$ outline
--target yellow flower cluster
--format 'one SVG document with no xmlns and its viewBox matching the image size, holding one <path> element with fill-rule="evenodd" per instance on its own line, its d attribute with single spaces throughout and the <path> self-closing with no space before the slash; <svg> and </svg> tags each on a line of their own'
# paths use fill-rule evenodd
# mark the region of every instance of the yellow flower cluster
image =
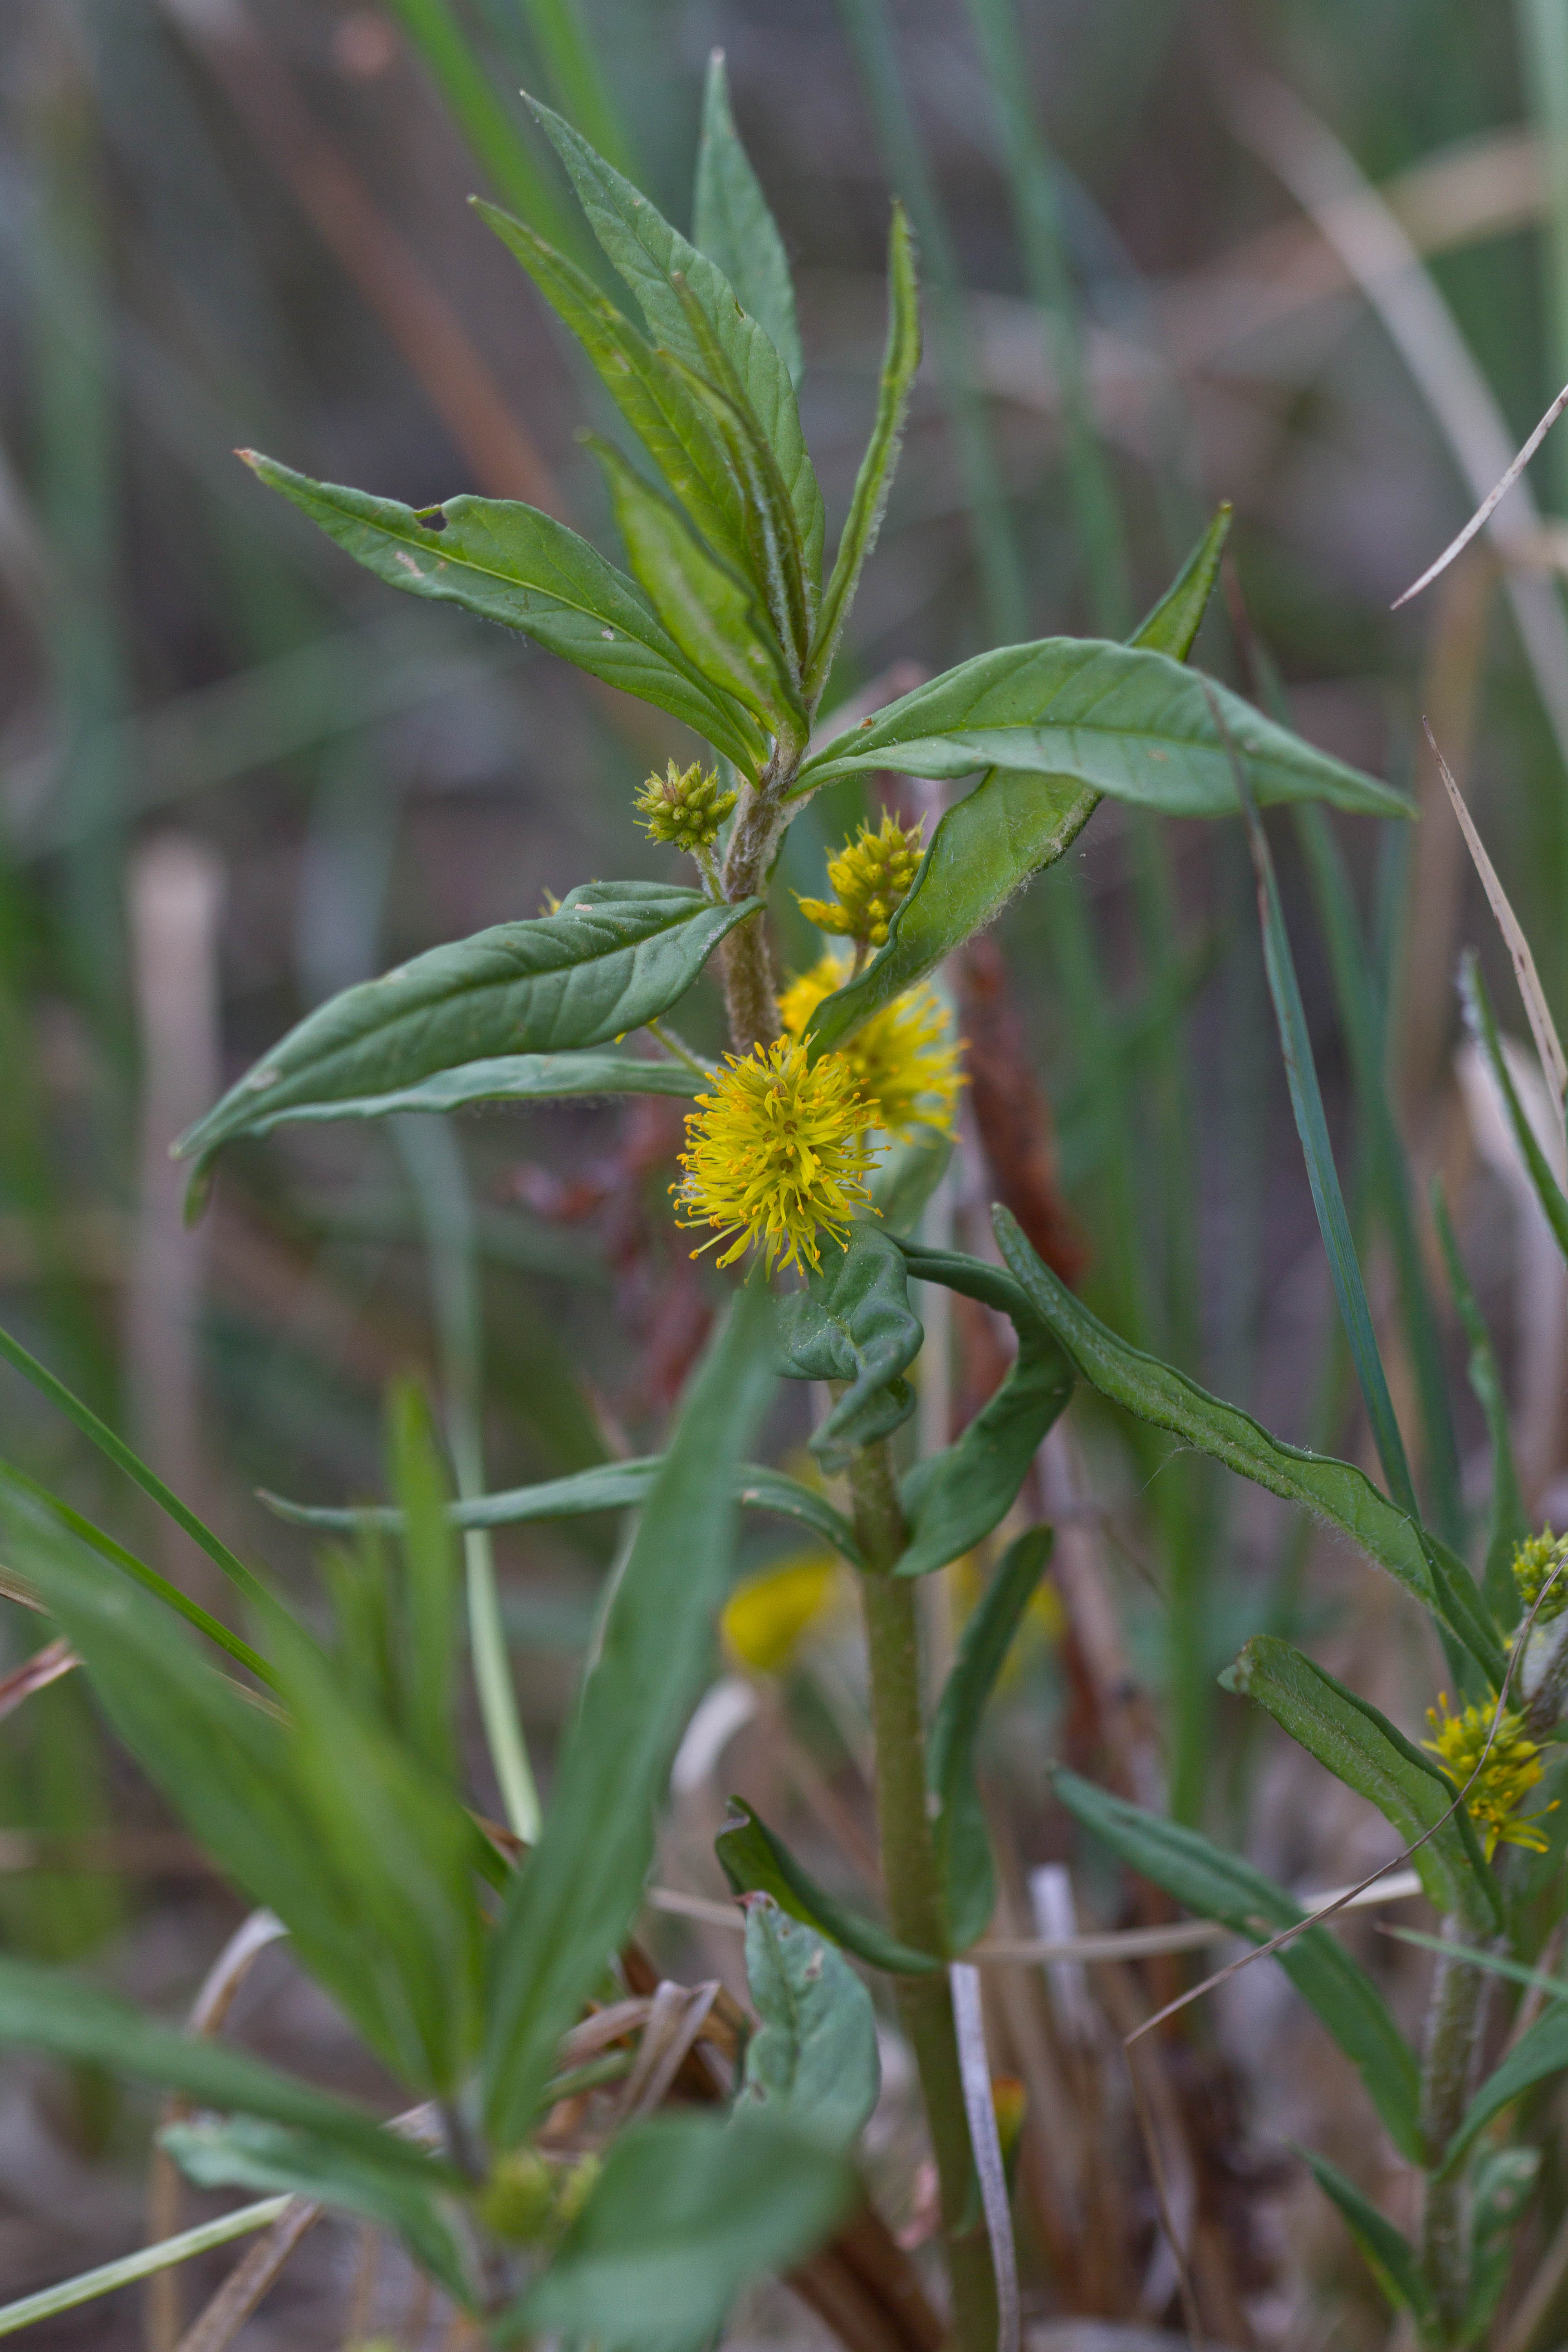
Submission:
<svg viewBox="0 0 1568 2352">
<path fill-rule="evenodd" d="M 951 1134 L 957 1095 L 963 1082 L 955 1045 L 949 1039 L 947 1012 L 933 987 L 922 983 L 870 1017 L 839 1051 L 860 1094 L 874 1113 L 876 1125 L 901 1140 L 921 1125 Z M 849 979 L 849 967 L 828 953 L 809 971 L 796 978 L 780 997 L 780 1015 L 788 1036 L 801 1038 L 818 1005 Z"/>
<path fill-rule="evenodd" d="M 1528 1538 L 1517 1548 L 1512 1563 L 1512 1573 L 1523 1612 L 1528 1615 L 1548 1583 L 1555 1575 L 1534 1622 L 1538 1628 L 1562 1615 L 1568 1605 L 1568 1536 L 1556 1537 L 1549 1525 L 1538 1535 Z"/>
<path fill-rule="evenodd" d="M 650 774 L 634 802 L 639 823 L 654 840 L 671 845 L 692 855 L 711 846 L 725 818 L 736 803 L 736 792 L 721 793 L 717 771 L 703 774 L 699 762 L 679 772 L 672 758 L 668 762 L 665 777 Z"/>
<path fill-rule="evenodd" d="M 803 1044 L 787 1036 L 742 1056 L 732 1055 L 688 1119 L 681 1180 L 671 1191 L 683 1226 L 712 1225 L 730 1244 L 716 1263 L 726 1266 L 751 1246 L 763 1247 L 770 1275 L 776 1265 L 820 1266 L 819 1234 L 841 1240 L 855 1211 L 870 1203 L 866 1181 L 878 1152 L 868 1138 L 876 1115 L 861 1096 L 845 1055 L 826 1052 L 810 1066 Z"/>
<path fill-rule="evenodd" d="M 1481 1833 L 1485 1855 L 1489 1862 L 1500 1841 L 1541 1853 L 1548 1847 L 1540 1815 L 1520 1819 L 1516 1808 L 1545 1775 L 1538 1744 L 1528 1737 L 1521 1713 L 1505 1706 L 1493 1737 L 1494 1705 L 1470 1704 L 1458 1715 L 1450 1714 L 1447 1693 L 1439 1693 L 1438 1707 L 1427 1710 L 1434 1737 L 1422 1744 L 1437 1755 L 1458 1787 L 1464 1790 L 1480 1769 L 1466 1797 L 1466 1809 Z"/>
<path fill-rule="evenodd" d="M 912 884 L 921 856 L 923 822 L 905 829 L 889 813 L 884 814 L 879 831 L 874 834 L 863 821 L 857 837 L 828 863 L 827 872 L 836 902 L 800 898 L 801 911 L 819 929 L 878 949 L 887 941 L 889 920 Z"/>
</svg>

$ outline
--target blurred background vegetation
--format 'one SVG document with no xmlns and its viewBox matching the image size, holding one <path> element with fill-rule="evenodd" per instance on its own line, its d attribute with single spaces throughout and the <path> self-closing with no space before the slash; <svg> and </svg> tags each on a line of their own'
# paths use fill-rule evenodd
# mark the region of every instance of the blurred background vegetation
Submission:
<svg viewBox="0 0 1568 2352">
<path fill-rule="evenodd" d="M 419 1369 L 495 1486 L 656 1447 L 711 1293 L 671 1233 L 664 1201 L 679 1133 L 657 1102 L 358 1129 L 303 1129 L 230 1155 L 210 1215 L 183 1224 L 168 1140 L 312 1001 L 444 938 L 535 910 L 584 876 L 668 875 L 628 803 L 680 732 L 515 641 L 426 607 L 399 610 L 231 454 L 253 444 L 293 466 L 416 504 L 464 489 L 527 499 L 610 544 L 598 477 L 574 437 L 604 403 L 535 293 L 464 204 L 479 190 L 589 259 L 517 90 L 550 98 L 684 225 L 703 70 L 725 48 L 737 117 L 784 232 L 798 278 L 808 373 L 802 403 L 831 512 L 842 515 L 867 428 L 880 352 L 889 194 L 908 204 L 921 249 L 927 358 L 879 550 L 834 698 L 885 698 L 992 643 L 1053 633 L 1125 635 L 1176 567 L 1218 499 L 1236 506 L 1234 581 L 1195 656 L 1313 739 L 1420 795 L 1419 828 L 1316 819 L 1272 827 L 1345 1188 L 1363 1244 L 1397 1403 L 1433 1523 L 1461 1535 L 1488 1484 L 1485 1427 L 1424 1202 L 1440 1172 L 1503 1370 L 1531 1520 L 1567 1516 L 1568 1292 L 1485 1087 L 1456 1053 L 1459 948 L 1480 945 L 1517 1030 L 1505 959 L 1434 778 L 1420 715 L 1428 714 L 1568 1016 L 1568 440 L 1550 441 L 1532 471 L 1535 510 L 1392 615 L 1568 373 L 1568 9 L 1559 0 L 8 0 L 0 24 L 0 1308 L 7 1322 L 248 1555 L 310 1600 L 317 1565 L 252 1490 L 336 1501 L 378 1491 L 385 1383 Z M 1074 853 L 949 974 L 973 1050 L 965 1132 L 937 1215 L 980 1247 L 984 1203 L 1000 1193 L 1131 1336 L 1297 1440 L 1365 1454 L 1261 978 L 1251 867 L 1235 828 L 1158 824 L 1107 804 Z M 1105 1414 L 1079 1408 L 1047 1453 L 1040 1496 L 1061 1538 L 1049 1601 L 992 1742 L 993 1810 L 1016 1927 L 1074 1861 L 1080 1925 L 1160 1917 L 1159 1898 L 1117 1884 L 1049 1803 L 1051 1754 L 1235 1841 L 1278 1877 L 1335 1885 L 1369 1864 L 1391 1833 L 1275 1743 L 1255 1736 L 1213 1675 L 1249 1632 L 1292 1630 L 1415 1732 L 1438 1670 L 1413 1612 L 1250 1490 L 1243 1496 Z M 1280 2139 L 1300 2129 L 1378 2189 L 1379 2161 L 1337 2063 L 1265 1970 L 1192 2014 L 1164 2050 L 1174 2146 L 1194 2218 L 1195 2262 L 1231 2342 L 1373 2342 L 1382 2324 L 1336 2223 L 1304 2197 Z M 170 2010 L 187 2002 L 236 1908 L 119 1758 L 70 1679 L 0 1686 L 0 1922 L 17 1949 L 90 1960 Z M 1020 2158 L 1032 2307 L 1154 2324 L 1174 2291 L 1109 2034 L 1178 1988 L 1176 1963 L 996 1993 L 998 2052 L 1031 2099 Z M 737 1616 L 725 1661 L 731 1706 L 678 1775 L 665 1876 L 700 1895 L 721 1893 L 708 1843 L 729 1780 L 774 1801 L 826 1876 L 865 1864 L 859 1669 L 828 1578 L 808 1564 Z M 0 2283 L 14 2294 L 133 2241 L 151 2116 L 91 2079 L 9 2066 L 0 2099 Z M 587 1638 L 614 1530 L 605 1521 L 519 1532 L 498 1548 L 530 1738 L 545 1761 Z M 215 1604 L 205 1562 L 143 1523 L 86 1448 L 8 1375 L 5 1448 Z M 331 2080 L 363 2065 L 280 1960 L 260 1970 L 243 2028 Z M 244 2341 L 337 2344 L 353 2245 L 303 2257 Z M 963 1302 L 932 1328 L 921 1409 L 929 1433 L 999 1377 L 996 1334 Z M 815 803 L 791 835 L 784 881 L 820 890 L 824 855 L 877 802 L 929 815 L 931 787 L 857 782 Z M 39 2343 L 132 2343 L 134 2298 L 39 2330 Z M 734 1973 L 732 1937 L 668 1922 L 666 1964 Z M 1407 2005 L 1426 1967 L 1369 1929 L 1352 1932 Z M 15 1672 L 44 1638 L 36 1618 L 0 1604 L 0 1671 Z M 961 1570 L 932 1604 L 935 1654 L 963 1612 Z M 889 2196 L 919 2209 L 889 2106 Z M 765 2298 L 745 2323 L 798 2336 L 804 2316 Z M 780 892 L 785 958 L 813 951 Z"/>
</svg>

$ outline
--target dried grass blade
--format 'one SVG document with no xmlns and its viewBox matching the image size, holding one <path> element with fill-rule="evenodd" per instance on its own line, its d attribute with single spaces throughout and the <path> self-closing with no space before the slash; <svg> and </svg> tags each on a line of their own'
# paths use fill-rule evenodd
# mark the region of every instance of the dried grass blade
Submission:
<svg viewBox="0 0 1568 2352">
<path fill-rule="evenodd" d="M 1522 472 L 1568 404 L 1568 385 L 1563 386 L 1500 478 L 1488 494 L 1465 526 L 1427 570 L 1394 600 L 1390 609 L 1396 610 L 1415 597 L 1439 575 L 1479 531 Z"/>
<path fill-rule="evenodd" d="M 58 1638 L 48 1643 L 16 1668 L 0 1679 L 0 1721 L 16 1710 L 26 1700 L 74 1669 L 79 1661 L 64 1639 Z"/>
<path fill-rule="evenodd" d="M 995 2276 L 998 2305 L 997 2352 L 1020 2352 L 1020 2314 L 1018 2279 L 1009 2199 L 986 2051 L 979 1972 L 972 1964 L 953 1962 L 949 1973 L 964 2103 Z"/>
</svg>

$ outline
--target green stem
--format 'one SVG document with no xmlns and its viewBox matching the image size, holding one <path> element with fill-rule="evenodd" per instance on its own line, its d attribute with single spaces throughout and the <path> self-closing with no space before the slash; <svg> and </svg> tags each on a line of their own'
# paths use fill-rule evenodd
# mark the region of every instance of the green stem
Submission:
<svg viewBox="0 0 1568 2352">
<path fill-rule="evenodd" d="M 859 1451 L 849 1472 L 857 1536 L 871 1569 L 860 1580 L 869 1665 L 871 1718 L 876 1749 L 878 1821 L 889 1926 L 899 1940 L 940 1955 L 945 1948 L 945 1922 L 928 1815 L 916 1587 L 890 1574 L 907 1537 L 885 1444 Z M 942 2229 L 952 2293 L 952 2345 L 956 2352 L 994 2352 L 997 2331 L 995 2280 L 973 2168 L 948 1979 L 943 1975 L 896 1980 L 900 2018 L 915 2056 L 940 2184 Z"/>
<path fill-rule="evenodd" d="M 1427 2020 L 1422 2074 L 1420 2119 L 1431 2162 L 1438 2163 L 1460 2123 L 1471 2094 L 1484 2022 L 1488 1979 L 1485 1971 L 1449 1956 L 1437 1962 Z M 1461 2333 L 1469 2287 L 1462 2169 L 1445 2177 L 1428 2177 L 1423 2206 L 1421 2266 L 1431 2295 L 1441 2341 L 1458 2342 Z M 1462 1931 L 1462 1923 L 1450 1917 L 1442 1924 L 1445 1939 L 1455 1939 Z"/>
</svg>

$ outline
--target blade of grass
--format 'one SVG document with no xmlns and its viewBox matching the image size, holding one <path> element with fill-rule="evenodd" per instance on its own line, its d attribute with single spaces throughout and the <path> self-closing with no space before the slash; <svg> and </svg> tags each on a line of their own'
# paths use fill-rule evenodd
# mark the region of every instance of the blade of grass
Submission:
<svg viewBox="0 0 1568 2352">
<path fill-rule="evenodd" d="M 1291 1100 L 1331 1275 L 1390 1496 L 1414 1519 L 1420 1518 L 1404 1444 L 1392 1405 L 1333 1157 L 1269 847 L 1241 761 L 1232 752 L 1235 780 L 1256 874 L 1266 966 Z M 1210 697 L 1215 727 L 1229 740 L 1217 698 Z"/>
<path fill-rule="evenodd" d="M 472 1208 L 457 1139 L 446 1121 L 404 1117 L 397 1121 L 397 1142 L 413 1186 L 424 1229 L 439 1345 L 447 1430 L 460 1502 L 478 1501 L 486 1487 L 482 1430 L 483 1335 Z M 540 1834 L 541 1807 L 517 1706 L 497 1588 L 489 1529 L 469 1526 L 463 1534 L 471 1657 L 486 1739 L 510 1825 L 519 1838 L 531 1846 Z"/>
<path fill-rule="evenodd" d="M 1445 1257 L 1453 1298 L 1469 1345 L 1468 1377 L 1487 1423 L 1492 1458 L 1492 1479 L 1488 1517 L 1488 1541 L 1482 1580 L 1488 1604 L 1500 1623 L 1506 1627 L 1517 1622 L 1520 1603 L 1510 1568 L 1513 1552 L 1530 1530 L 1514 1461 L 1507 1402 L 1489 1330 L 1460 1257 L 1439 1180 L 1434 1178 L 1430 1193 L 1433 1216 Z"/>
<path fill-rule="evenodd" d="M 0 2307 L 0 2336 L 14 2333 L 66 2312 L 276 2222 L 296 2200 L 285 2193 L 242 2208 Z"/>
<path fill-rule="evenodd" d="M 545 68 L 555 105 L 611 164 L 630 178 L 638 179 L 637 157 L 624 116 L 605 76 L 573 0 L 520 0 Z"/>
<path fill-rule="evenodd" d="M 914 227 L 938 362 L 964 489 L 991 635 L 995 641 L 1016 642 L 1024 633 L 1026 604 L 1025 583 L 984 397 L 977 387 L 970 353 L 971 331 L 954 244 L 926 149 L 901 79 L 886 0 L 839 0 L 840 13 L 858 65 L 885 167 Z"/>
<path fill-rule="evenodd" d="M 1515 19 L 1521 56 L 1522 92 L 1537 131 L 1546 184 L 1547 213 L 1542 253 L 1552 379 L 1568 379 L 1568 16 L 1558 0 L 1515 0 Z M 1558 512 L 1568 499 L 1568 448 L 1560 440 L 1554 451 Z M 1567 384 L 1554 405 L 1560 410 L 1568 398 Z"/>
</svg>

